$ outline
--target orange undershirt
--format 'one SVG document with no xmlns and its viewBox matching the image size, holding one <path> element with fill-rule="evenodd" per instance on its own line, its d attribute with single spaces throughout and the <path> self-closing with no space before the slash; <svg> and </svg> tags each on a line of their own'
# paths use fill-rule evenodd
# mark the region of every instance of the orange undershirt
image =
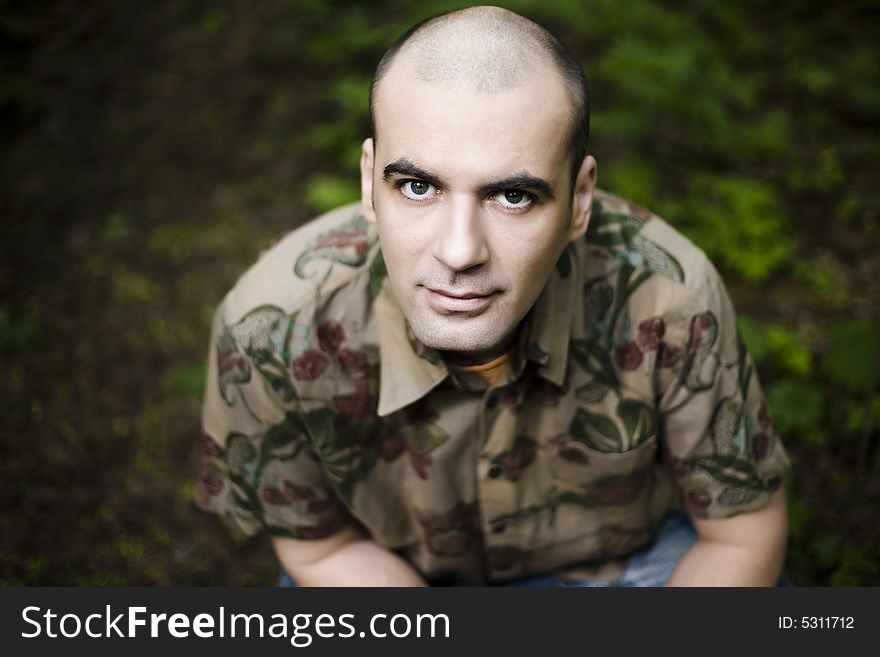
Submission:
<svg viewBox="0 0 880 657">
<path fill-rule="evenodd" d="M 484 380 L 487 386 L 491 386 L 498 378 L 512 355 L 512 350 L 510 350 L 487 362 L 473 365 L 464 365 L 450 364 L 450 367 L 456 371 L 475 375 Z"/>
</svg>

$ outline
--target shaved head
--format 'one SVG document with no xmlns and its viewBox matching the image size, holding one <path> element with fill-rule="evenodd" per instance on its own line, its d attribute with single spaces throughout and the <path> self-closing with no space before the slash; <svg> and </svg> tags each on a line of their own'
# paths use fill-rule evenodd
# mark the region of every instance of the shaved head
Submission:
<svg viewBox="0 0 880 657">
<path fill-rule="evenodd" d="M 375 72 L 370 89 L 370 110 L 373 138 L 377 140 L 376 109 L 381 100 L 381 82 L 393 65 L 406 65 L 418 80 L 442 85 L 461 90 L 490 94 L 497 94 L 520 85 L 529 77 L 547 68 L 559 74 L 568 92 L 570 103 L 569 122 L 561 128 L 568 133 L 572 183 L 585 156 L 589 129 L 589 90 L 582 68 L 566 46 L 543 27 L 514 12 L 494 6 L 477 6 L 445 13 L 417 24 L 403 35 L 386 51 Z"/>
</svg>

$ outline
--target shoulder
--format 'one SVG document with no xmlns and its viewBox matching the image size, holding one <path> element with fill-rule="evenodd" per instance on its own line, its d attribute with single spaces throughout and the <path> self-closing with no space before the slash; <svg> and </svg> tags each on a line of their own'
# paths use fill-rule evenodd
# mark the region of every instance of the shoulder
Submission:
<svg viewBox="0 0 880 657">
<path fill-rule="evenodd" d="M 625 264 L 675 295 L 707 297 L 717 294 L 721 283 L 720 276 L 705 252 L 663 218 L 627 199 L 598 189 L 594 199 L 593 211 L 587 234 L 582 246 L 588 252 L 586 257 L 606 261 L 605 269 L 618 269 L 620 264 Z"/>
<path fill-rule="evenodd" d="M 294 314 L 349 286 L 364 274 L 378 241 L 374 228 L 361 216 L 359 203 L 352 203 L 320 215 L 288 233 L 261 254 L 257 261 L 244 272 L 222 301 L 221 310 L 226 324 L 236 323 L 258 309 L 271 308 L 286 315 Z"/>
</svg>

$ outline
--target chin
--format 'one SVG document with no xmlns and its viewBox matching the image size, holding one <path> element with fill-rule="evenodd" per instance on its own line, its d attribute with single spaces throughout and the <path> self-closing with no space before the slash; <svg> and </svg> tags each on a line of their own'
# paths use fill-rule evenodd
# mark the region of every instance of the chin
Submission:
<svg viewBox="0 0 880 657">
<path fill-rule="evenodd" d="M 421 321 L 412 321 L 410 325 L 416 337 L 424 346 L 438 351 L 471 352 L 475 353 L 491 351 L 504 341 L 504 334 L 499 332 L 497 324 L 480 322 L 469 325 L 447 326 L 442 319 L 430 319 L 422 318 Z"/>
</svg>

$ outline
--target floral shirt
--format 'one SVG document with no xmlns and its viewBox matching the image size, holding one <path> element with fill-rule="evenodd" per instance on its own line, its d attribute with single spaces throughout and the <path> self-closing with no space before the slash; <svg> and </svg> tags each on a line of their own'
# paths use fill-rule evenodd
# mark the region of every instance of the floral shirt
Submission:
<svg viewBox="0 0 880 657">
<path fill-rule="evenodd" d="M 242 530 L 303 539 L 325 538 L 353 518 L 380 544 L 404 556 L 431 582 L 478 585 L 552 571 L 614 578 L 627 555 L 650 541 L 667 509 L 679 504 L 696 517 L 723 518 L 763 507 L 781 483 L 790 459 L 774 431 L 756 371 L 738 333 L 733 307 L 718 274 L 703 252 L 658 217 L 624 199 L 600 191 L 586 236 L 566 247 L 540 297 L 523 322 L 513 354 L 501 375 L 489 387 L 481 376 L 448 369 L 440 354 L 416 342 L 391 291 L 375 231 L 360 215 L 357 204 L 339 208 L 295 230 L 262 255 L 223 300 L 214 318 L 203 419 L 203 466 L 196 495 L 202 508 L 230 516 Z"/>
</svg>

